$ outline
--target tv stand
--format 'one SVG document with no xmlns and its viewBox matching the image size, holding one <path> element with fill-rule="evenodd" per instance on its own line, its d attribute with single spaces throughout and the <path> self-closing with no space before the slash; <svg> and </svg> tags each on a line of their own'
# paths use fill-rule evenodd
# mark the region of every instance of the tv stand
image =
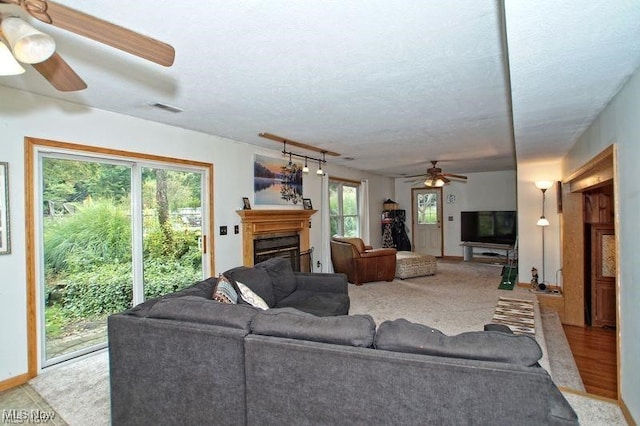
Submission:
<svg viewBox="0 0 640 426">
<path fill-rule="evenodd" d="M 514 245 L 510 244 L 482 243 L 484 242 L 464 242 L 460 245 L 463 246 L 463 257 L 464 261 L 473 261 L 473 251 L 474 247 L 484 248 L 494 250 L 505 251 L 506 261 L 508 265 L 510 257 L 513 255 L 514 249 Z"/>
</svg>

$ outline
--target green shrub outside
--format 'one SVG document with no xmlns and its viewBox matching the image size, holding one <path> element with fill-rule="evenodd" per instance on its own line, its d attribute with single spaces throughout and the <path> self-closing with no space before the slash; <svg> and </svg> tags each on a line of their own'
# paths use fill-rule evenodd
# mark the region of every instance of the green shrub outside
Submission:
<svg viewBox="0 0 640 426">
<path fill-rule="evenodd" d="M 93 317 L 122 311 L 131 307 L 132 293 L 132 271 L 131 264 L 103 265 L 89 272 L 82 272 L 76 273 L 59 281 L 65 289 L 62 299 L 62 308 L 71 318 L 78 318 Z M 177 261 L 168 262 L 157 260 L 151 260 L 144 263 L 144 290 L 146 299 L 157 297 L 187 287 L 200 279 L 200 272 Z"/>
<path fill-rule="evenodd" d="M 95 266 L 107 263 L 127 262 L 131 261 L 131 232 L 130 219 L 126 211 L 113 205 L 110 201 L 98 201 L 78 205 L 76 214 L 46 220 L 44 228 L 44 243 L 45 267 L 49 273 L 71 272 L 82 271 Z"/>
<path fill-rule="evenodd" d="M 131 231 L 129 213 L 124 207 L 118 208 L 108 201 L 88 203 L 78 206 L 75 214 L 45 221 L 44 237 L 45 269 L 50 286 L 45 290 L 47 297 L 54 287 L 61 290 L 61 294 L 55 304 L 69 320 L 80 318 L 95 318 L 130 308 L 132 297 Z M 175 231 L 169 224 L 162 229 L 156 218 L 145 218 L 144 267 L 145 298 L 152 298 L 181 289 L 201 279 L 201 253 L 198 247 L 198 232 L 187 229 Z"/>
</svg>

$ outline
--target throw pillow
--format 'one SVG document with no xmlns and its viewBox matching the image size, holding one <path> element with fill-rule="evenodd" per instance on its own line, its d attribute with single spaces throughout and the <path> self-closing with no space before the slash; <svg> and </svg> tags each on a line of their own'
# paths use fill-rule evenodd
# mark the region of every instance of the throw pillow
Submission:
<svg viewBox="0 0 640 426">
<path fill-rule="evenodd" d="M 265 301 L 248 287 L 244 284 L 238 281 L 235 281 L 240 291 L 240 297 L 246 302 L 252 306 L 265 310 L 269 309 L 269 307 Z"/>
<path fill-rule="evenodd" d="M 228 270 L 223 273 L 232 283 L 238 281 L 243 283 L 259 296 L 271 307 L 275 306 L 276 301 L 270 277 L 266 270 L 250 267 L 240 266 L 232 269 Z"/>
<path fill-rule="evenodd" d="M 297 284 L 295 275 L 292 268 L 290 260 L 279 257 L 274 257 L 255 265 L 253 268 L 265 270 L 270 277 L 276 302 L 275 304 L 291 294 L 296 290 Z"/>
<path fill-rule="evenodd" d="M 215 288 L 213 292 L 213 300 L 221 303 L 230 304 L 237 304 L 238 295 L 232 284 L 225 276 L 221 274 L 218 278 L 218 281 Z"/>
</svg>

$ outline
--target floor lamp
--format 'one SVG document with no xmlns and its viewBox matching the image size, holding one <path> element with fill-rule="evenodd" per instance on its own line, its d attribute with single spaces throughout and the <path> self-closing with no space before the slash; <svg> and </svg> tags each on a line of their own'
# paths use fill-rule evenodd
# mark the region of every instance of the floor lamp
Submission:
<svg viewBox="0 0 640 426">
<path fill-rule="evenodd" d="M 536 188 L 540 189 L 542 193 L 542 213 L 541 217 L 537 220 L 537 225 L 541 227 L 542 237 L 542 279 L 538 286 L 540 290 L 545 290 L 546 287 L 545 276 L 545 227 L 549 226 L 549 222 L 545 216 L 545 194 L 547 189 L 551 188 L 554 182 L 550 181 L 536 181 L 535 184 Z"/>
</svg>

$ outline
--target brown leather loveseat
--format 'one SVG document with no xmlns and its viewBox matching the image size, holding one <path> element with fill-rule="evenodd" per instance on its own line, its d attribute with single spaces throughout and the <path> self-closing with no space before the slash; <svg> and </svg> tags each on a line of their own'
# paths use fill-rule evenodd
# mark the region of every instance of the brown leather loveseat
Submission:
<svg viewBox="0 0 640 426">
<path fill-rule="evenodd" d="M 380 281 L 393 281 L 395 276 L 396 262 L 396 249 L 392 248 L 387 248 L 373 249 L 371 246 L 365 245 L 361 238 L 349 237 L 333 236 L 330 243 L 331 247 L 331 255 L 334 271 L 338 273 L 346 273 L 348 281 L 357 285 L 361 285 L 365 282 Z"/>
</svg>

